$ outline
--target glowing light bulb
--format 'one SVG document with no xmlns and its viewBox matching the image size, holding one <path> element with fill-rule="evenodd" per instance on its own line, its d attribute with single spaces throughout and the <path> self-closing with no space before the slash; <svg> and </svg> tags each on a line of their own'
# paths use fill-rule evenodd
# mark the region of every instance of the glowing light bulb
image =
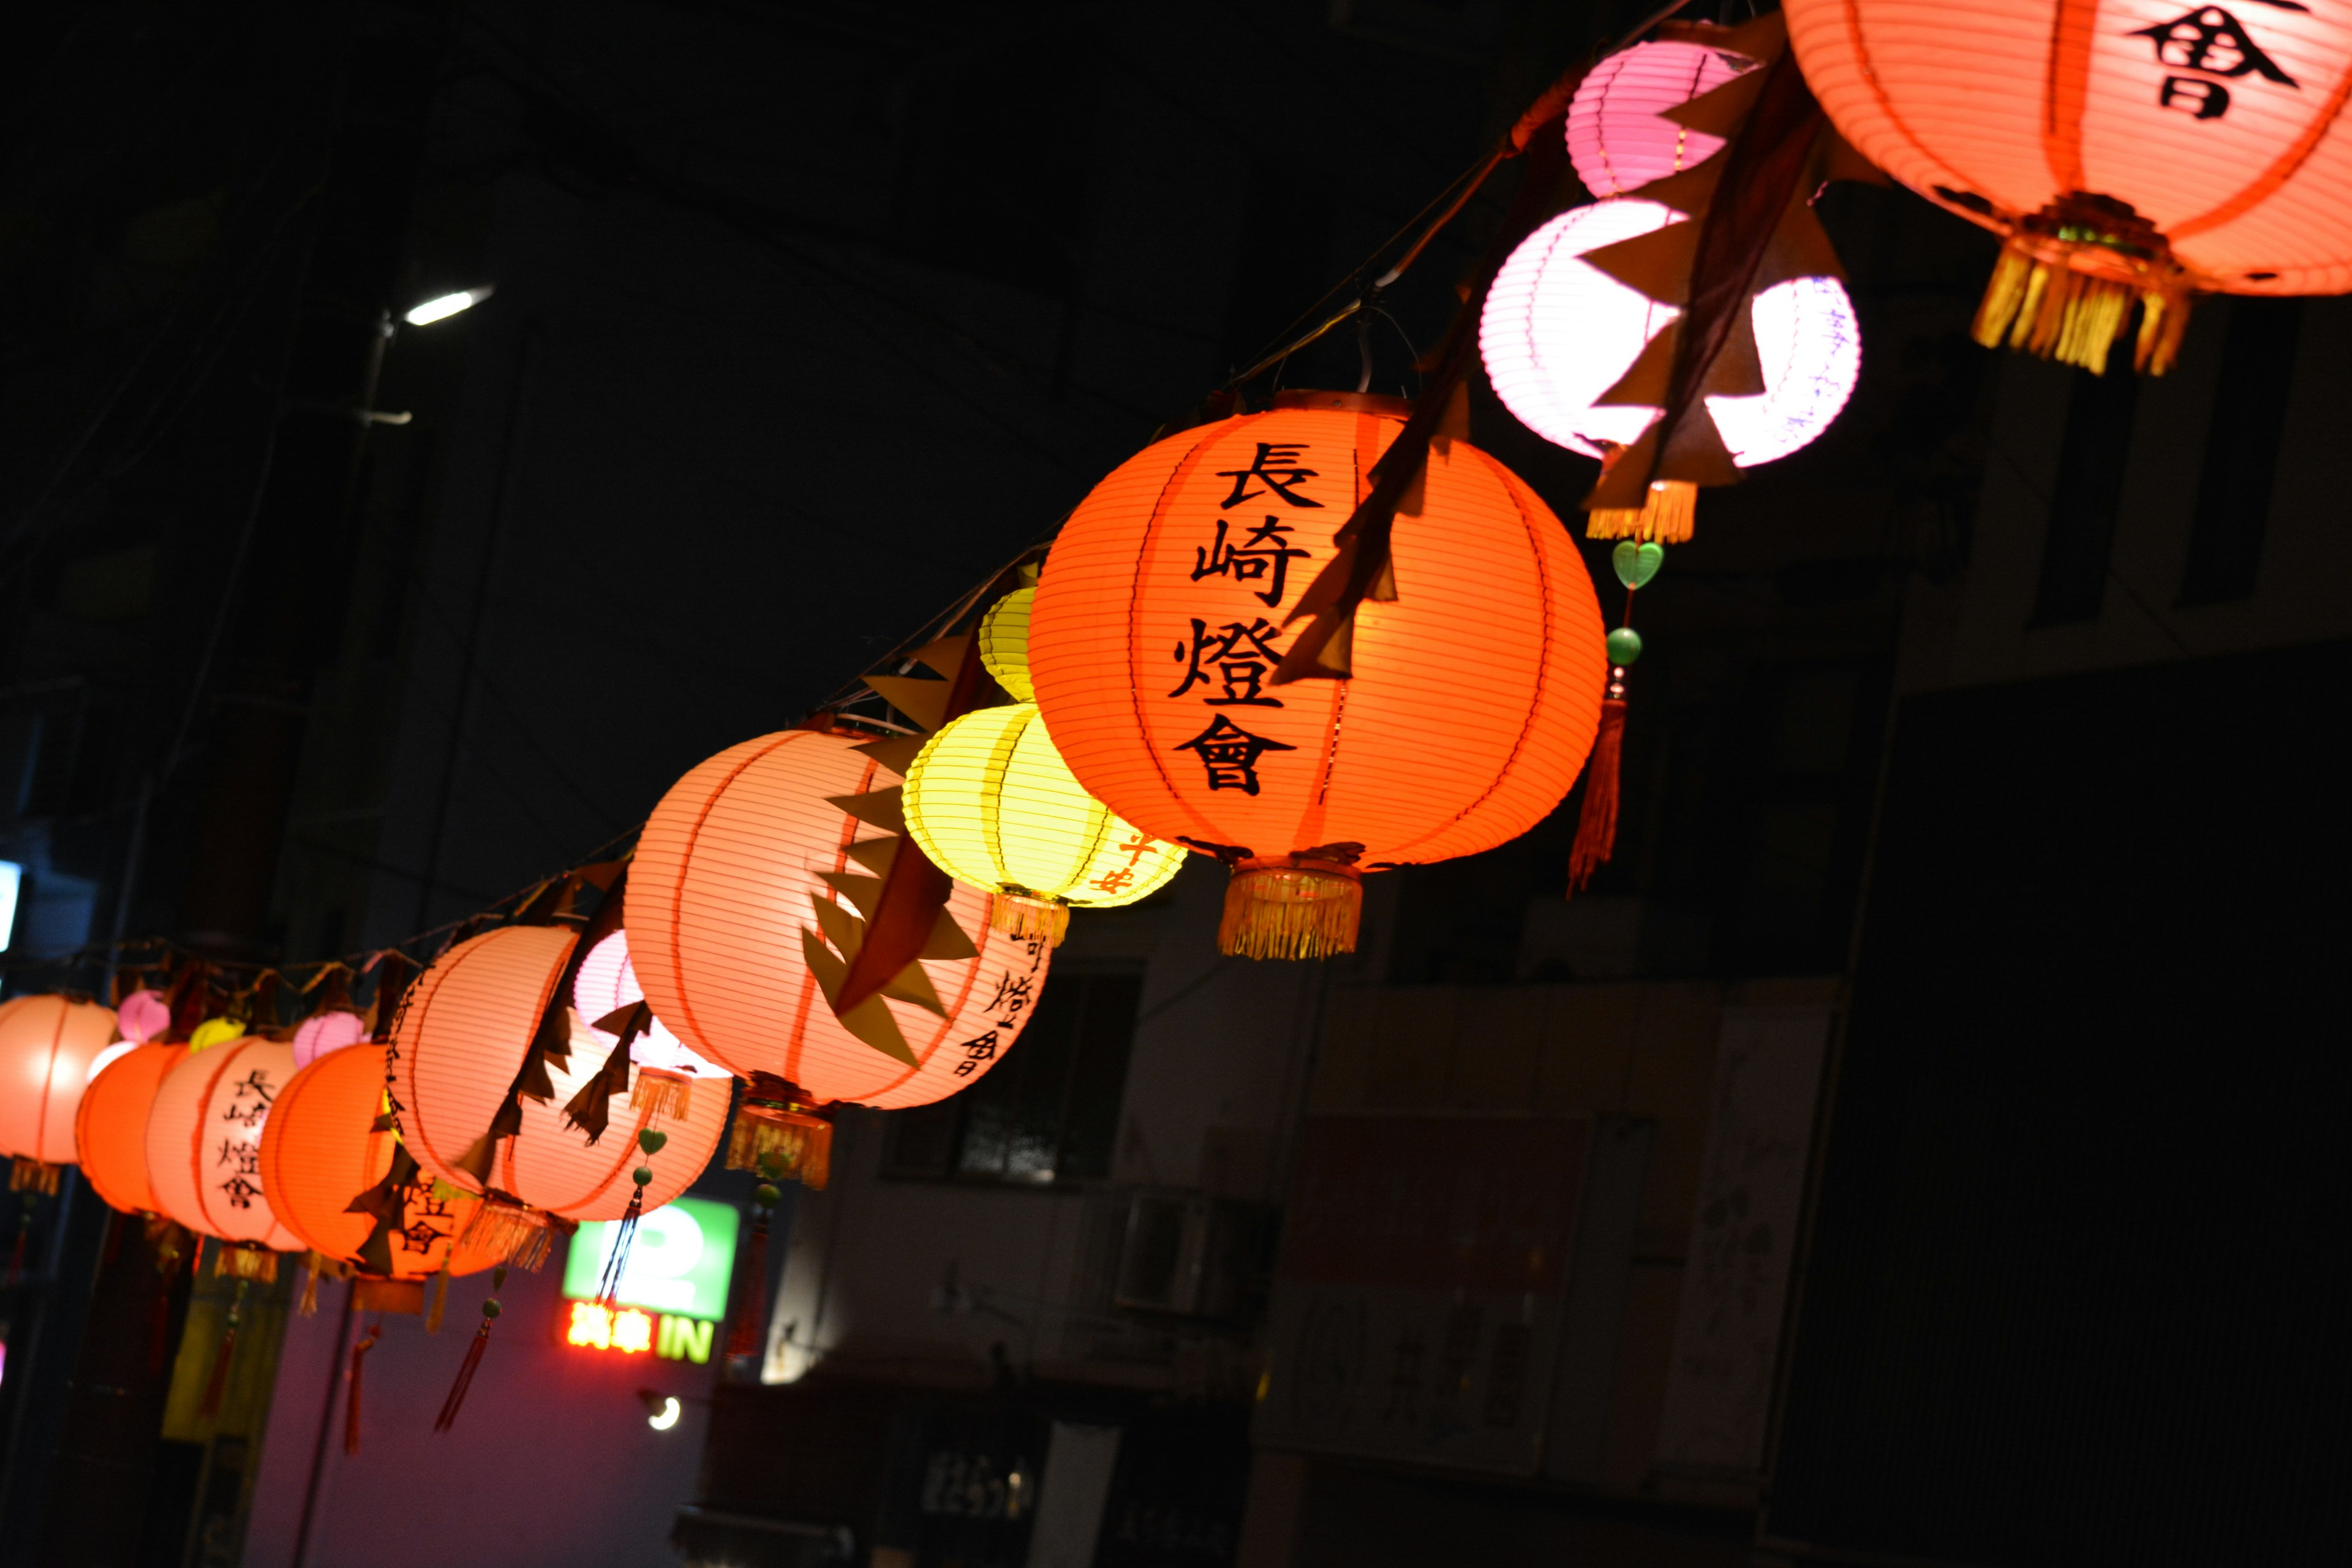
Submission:
<svg viewBox="0 0 2352 1568">
<path fill-rule="evenodd" d="M 456 315 L 489 298 L 494 289 L 487 286 L 439 296 L 420 303 L 405 312 L 403 319 L 408 324 L 421 327 Z"/>
<path fill-rule="evenodd" d="M 681 1402 L 674 1396 L 666 1397 L 661 1412 L 647 1415 L 647 1426 L 657 1431 L 667 1431 L 677 1426 L 682 1415 Z"/>
</svg>

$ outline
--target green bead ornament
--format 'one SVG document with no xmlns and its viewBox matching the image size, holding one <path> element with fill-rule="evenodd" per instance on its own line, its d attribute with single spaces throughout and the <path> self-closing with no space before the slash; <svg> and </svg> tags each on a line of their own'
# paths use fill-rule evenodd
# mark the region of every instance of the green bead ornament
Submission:
<svg viewBox="0 0 2352 1568">
<path fill-rule="evenodd" d="M 779 1203 L 782 1195 L 780 1187 L 767 1183 L 763 1183 L 755 1187 L 752 1195 L 754 1204 L 762 1208 L 772 1208 Z"/>
<path fill-rule="evenodd" d="M 1622 584 L 1630 590 L 1636 590 L 1647 584 L 1661 569 L 1664 557 L 1664 546 L 1653 542 L 1638 543 L 1631 540 L 1622 540 L 1612 551 L 1612 565 Z"/>
<path fill-rule="evenodd" d="M 637 1134 L 637 1142 L 642 1151 L 648 1156 L 657 1152 L 667 1144 L 668 1134 L 648 1129 L 640 1131 Z"/>
<path fill-rule="evenodd" d="M 641 1189 L 648 1185 L 654 1180 L 654 1173 L 650 1167 L 641 1165 L 634 1170 L 632 1173 L 634 1182 Z"/>
<path fill-rule="evenodd" d="M 1622 626 L 1608 632 L 1606 639 L 1606 649 L 1609 659 L 1614 666 L 1629 666 L 1638 659 L 1643 650 L 1643 639 L 1633 628 Z"/>
<path fill-rule="evenodd" d="M 500 1302 L 495 1298 L 489 1298 L 485 1300 L 482 1307 L 482 1314 L 487 1319 L 495 1319 L 500 1315 L 502 1309 Z"/>
</svg>

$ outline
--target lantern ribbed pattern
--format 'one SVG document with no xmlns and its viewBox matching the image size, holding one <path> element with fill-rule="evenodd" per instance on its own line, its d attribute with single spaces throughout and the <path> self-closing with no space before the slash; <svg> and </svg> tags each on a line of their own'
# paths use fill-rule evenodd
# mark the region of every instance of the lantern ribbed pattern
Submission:
<svg viewBox="0 0 2352 1568">
<path fill-rule="evenodd" d="M 991 896 L 957 884 L 946 909 L 978 950 L 977 958 L 920 961 L 947 1016 L 894 999 L 885 1001 L 919 1065 L 911 1068 L 857 1038 L 835 1017 L 803 954 L 803 932 L 815 929 L 812 898 L 835 898 L 823 873 L 858 873 L 848 847 L 883 835 L 827 801 L 896 787 L 899 778 L 857 751 L 856 738 L 801 729 L 743 742 L 696 767 L 655 806 L 632 864 L 625 912 L 632 962 L 653 1010 L 688 1047 L 744 1076 L 766 1072 L 798 1085 L 817 1103 L 842 1100 L 891 1109 L 933 1102 L 969 1084 L 1000 1059 L 1025 1025 L 1045 981 L 1049 952 L 1044 940 L 1019 941 L 992 928 Z"/>
<path fill-rule="evenodd" d="M 424 1171 L 451 1185 L 478 1193 L 483 1184 L 457 1165 L 488 1131 L 526 1055 L 539 1024 L 568 963 L 577 934 L 562 926 L 507 926 L 483 933 L 450 948 L 416 978 L 404 996 L 385 1066 L 395 1121 L 404 1142 Z"/>
<path fill-rule="evenodd" d="M 1287 405 L 1188 430 L 1131 458 L 1081 501 L 1052 549 L 1032 614 L 1030 663 L 1045 723 L 1080 784 L 1141 831 L 1250 861 L 1290 855 L 1367 870 L 1468 855 L 1517 837 L 1549 813 L 1572 784 L 1595 737 L 1606 669 L 1601 616 L 1580 557 L 1556 517 L 1515 474 L 1463 440 L 1435 442 L 1419 493 L 1401 509 L 1393 529 L 1394 601 L 1365 601 L 1354 618 L 1351 679 L 1269 683 L 1292 632 L 1282 620 L 1333 552 L 1332 538 L 1367 488 L 1372 465 L 1402 427 L 1404 405 L 1391 399 L 1285 394 Z M 1281 894 L 1304 905 L 1317 889 L 1302 881 Z"/>
<path fill-rule="evenodd" d="M 116 1020 L 112 1010 L 95 1003 L 47 994 L 20 996 L 0 1004 L 0 1153 L 52 1164 L 70 1163 L 75 1158 L 75 1118 L 95 1061 L 116 1037 Z"/>
<path fill-rule="evenodd" d="M 1028 626 L 1034 595 L 1034 588 L 1020 588 L 1006 595 L 988 608 L 978 631 L 983 665 L 1015 701 L 1034 701 L 1034 688 L 1027 670 L 1027 644 Z"/>
<path fill-rule="evenodd" d="M 1512 253 L 1490 289 L 1481 320 L 1481 353 L 1497 396 L 1516 417 L 1549 441 L 1599 458 L 1607 445 L 1631 446 L 1661 414 L 1657 407 L 1594 405 L 1631 369 L 1645 345 L 1679 314 L 1580 259 L 1584 253 L 1685 220 L 1662 205 L 1632 197 L 1574 209 L 1545 223 Z M 1857 383 L 1860 360 L 1860 331 L 1845 289 L 1832 277 L 1801 277 L 1772 284 L 1751 300 L 1750 313 L 1765 387 L 1759 396 L 1707 395 L 1706 406 L 1735 462 L 1748 468 L 1786 456 L 1814 439 L 1833 422 Z"/>
<path fill-rule="evenodd" d="M 1121 906 L 1146 897 L 1175 875 L 1186 852 L 1138 832 L 1084 791 L 1054 745 L 1034 703 L 1025 702 L 971 711 L 942 727 L 925 745 L 908 773 L 903 805 L 909 831 L 935 863 L 961 880 L 992 890 L 1082 908 Z"/>
<path fill-rule="evenodd" d="M 417 978 L 405 999 L 390 1060 L 403 1139 L 423 1170 L 452 1185 L 478 1193 L 483 1184 L 457 1164 L 488 1131 L 570 961 L 576 933 L 561 926 L 509 926 L 486 932 L 451 949 Z M 644 1206 L 658 1206 L 688 1186 L 708 1163 L 726 1123 L 730 1095 L 716 1084 L 695 1088 L 684 1119 L 654 1114 L 659 1101 L 638 1069 L 629 1094 L 612 1097 L 608 1127 L 593 1146 L 585 1132 L 563 1122 L 564 1106 L 604 1064 L 614 1040 L 575 1026 L 569 1061 L 549 1060 L 552 1100 L 521 1099 L 521 1131 L 499 1141 L 489 1184 L 529 1205 L 576 1219 L 616 1218 L 625 1210 L 633 1186 L 628 1173 L 642 1162 L 656 1173 Z M 664 1148 L 649 1157 L 639 1152 L 635 1134 L 647 1127 L 668 1135 Z"/>
<path fill-rule="evenodd" d="M 306 1068 L 320 1057 L 367 1041 L 370 1032 L 366 1020 L 355 1012 L 331 1008 L 306 1018 L 296 1027 L 292 1042 L 298 1067 Z"/>
<path fill-rule="evenodd" d="M 1567 113 L 1566 138 L 1570 160 L 1581 183 L 1597 197 L 1615 196 L 1702 163 L 1725 145 L 1722 138 L 1687 130 L 1663 118 L 1661 114 L 1742 74 L 1721 50 L 1682 41 L 1644 42 L 1601 60 L 1579 85 Z"/>
<path fill-rule="evenodd" d="M 383 1059 L 373 1051 L 336 1049 L 301 1068 L 274 1102 L 260 1143 L 262 1182 L 278 1218 L 308 1247 L 329 1258 L 354 1261 L 375 1227 L 373 1216 L 350 1210 L 351 1202 L 383 1181 L 392 1167 L 397 1140 L 390 1131 L 373 1131 L 384 1095 Z M 446 1262 L 452 1274 L 471 1274 L 499 1260 L 485 1250 L 462 1247 L 452 1259 L 452 1243 L 480 1205 L 472 1196 L 436 1201 L 427 1178 L 404 1194 L 404 1226 L 385 1235 L 392 1279 L 415 1281 L 436 1272 Z"/>
<path fill-rule="evenodd" d="M 248 1035 L 186 1055 L 165 1074 L 150 1110 L 145 1140 L 148 1181 L 159 1212 L 200 1235 L 284 1251 L 300 1250 L 303 1241 L 274 1215 L 260 1170 L 258 1146 L 272 1104 L 296 1074 L 290 1046 Z"/>
<path fill-rule="evenodd" d="M 2126 204 L 2158 233 L 2197 288 L 2250 294 L 2339 293 L 2352 289 L 2352 126 L 2341 112 L 2352 89 L 2352 9 L 2339 5 L 2210 6 L 2155 0 L 1786 0 L 1789 36 L 1809 84 L 1831 119 L 1859 152 L 1910 188 L 2002 234 L 2076 193 Z M 2136 281 L 2126 252 L 2093 247 L 2069 264 Z"/>
<path fill-rule="evenodd" d="M 183 1045 L 140 1045 L 110 1062 L 94 1077 L 82 1096 L 76 1120 L 76 1153 L 83 1176 L 109 1205 L 127 1213 L 160 1213 L 147 1171 L 147 1129 L 154 1100 L 167 1073 L 190 1054 Z"/>
<path fill-rule="evenodd" d="M 679 1196 L 709 1165 L 728 1124 L 732 1085 L 723 1080 L 696 1082 L 688 1089 L 684 1118 L 667 1113 L 670 1100 L 657 1094 L 642 1066 L 633 1075 L 631 1093 L 611 1098 L 608 1128 L 592 1147 L 583 1131 L 563 1124 L 562 1108 L 603 1065 L 614 1041 L 581 1026 L 574 1015 L 570 1060 L 549 1062 L 555 1094 L 548 1102 L 522 1100 L 522 1132 L 500 1142 L 496 1184 L 533 1205 L 581 1221 L 617 1219 L 627 1210 L 635 1187 L 631 1173 L 640 1163 L 651 1168 L 655 1178 L 645 1189 L 642 1207 L 647 1212 Z M 636 1134 L 647 1129 L 666 1135 L 662 1148 L 649 1154 L 640 1150 Z"/>
</svg>

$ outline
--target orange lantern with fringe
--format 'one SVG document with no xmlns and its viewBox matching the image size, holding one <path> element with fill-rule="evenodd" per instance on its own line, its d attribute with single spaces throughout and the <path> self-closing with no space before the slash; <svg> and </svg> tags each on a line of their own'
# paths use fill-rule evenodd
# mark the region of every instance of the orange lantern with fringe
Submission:
<svg viewBox="0 0 2352 1568">
<path fill-rule="evenodd" d="M 456 1246 L 457 1237 L 480 1205 L 479 1198 L 440 1188 L 400 1160 L 398 1140 L 383 1121 L 383 1059 L 371 1050 L 344 1049 L 320 1056 L 296 1073 L 273 1104 L 260 1143 L 260 1173 L 276 1215 L 308 1247 L 328 1258 L 354 1264 L 372 1276 L 393 1281 L 419 1281 L 446 1267 L 453 1276 L 476 1272 L 498 1261 L 478 1248 Z M 387 1187 L 396 1163 L 407 1167 L 414 1179 Z"/>
<path fill-rule="evenodd" d="M 134 1046 L 101 1066 L 82 1094 L 76 1116 L 76 1155 L 83 1175 L 104 1202 L 121 1212 L 155 1215 L 162 1212 L 147 1174 L 147 1129 L 155 1097 L 169 1071 L 190 1054 L 185 1045 L 146 1044 Z"/>
<path fill-rule="evenodd" d="M 519 1083 L 534 1089 L 526 1071 L 541 1023 L 569 973 L 578 934 L 565 925 L 515 925 L 494 930 L 454 946 L 417 978 L 406 994 L 386 1061 L 392 1113 L 403 1142 L 425 1173 L 448 1185 L 490 1197 L 467 1240 L 531 1268 L 544 1259 L 554 1229 L 567 1229 L 581 1220 L 622 1218 L 641 1191 L 640 1211 L 667 1203 L 691 1184 L 707 1164 L 727 1123 L 728 1096 L 719 1084 L 692 1090 L 681 1076 L 638 1068 L 618 1073 L 608 1100 L 616 1128 L 590 1130 L 569 1118 L 580 1090 L 611 1068 L 611 1053 L 573 1015 L 563 1032 L 569 1057 L 547 1057 L 545 1096 L 515 1093 Z M 512 1096 L 519 1105 L 518 1132 L 492 1139 L 492 1124 Z M 630 1179 L 641 1165 L 653 1173 L 646 1183 Z M 652 1151 L 640 1146 L 648 1132 L 659 1142 Z"/>
<path fill-rule="evenodd" d="M 956 883 L 920 953 L 879 995 L 837 1017 L 827 999 L 861 940 L 860 910 L 870 910 L 897 855 L 919 852 L 903 835 L 899 778 L 853 735 L 803 728 L 739 743 L 693 770 L 658 802 L 646 826 L 631 868 L 626 919 L 631 961 L 653 1013 L 685 1046 L 752 1080 L 729 1163 L 750 1168 L 768 1155 L 811 1185 L 823 1185 L 828 1127 L 814 1110 L 835 1101 L 896 1109 L 937 1101 L 974 1081 L 1003 1057 L 1025 1026 L 1046 977 L 1051 944 L 1042 933 L 1019 937 L 997 927 L 992 893 Z"/>
<path fill-rule="evenodd" d="M 11 1190 L 56 1193 L 61 1166 L 75 1160 L 75 1117 L 95 1066 L 117 1036 L 114 1011 L 94 1002 L 59 994 L 23 995 L 0 1003 L 0 1153 L 13 1156 Z"/>
<path fill-rule="evenodd" d="M 1840 132 L 1865 157 L 1927 198 L 2003 237 L 2006 246 L 1975 325 L 1980 342 L 2005 342 L 2098 372 L 2140 307 L 2134 363 L 2159 374 L 2173 357 L 2195 293 L 2333 294 L 2352 289 L 2352 122 L 2341 112 L 2352 89 L 2352 12 L 2340 5 L 2263 0 L 2232 9 L 2166 0 L 1786 0 L 1789 37 L 1811 90 Z"/>
<path fill-rule="evenodd" d="M 1053 741 L 1085 789 L 1143 833 L 1220 857 L 1234 869 L 1219 940 L 1224 952 L 1257 957 L 1310 958 L 1353 949 L 1363 872 L 1468 855 L 1516 837 L 1552 811 L 1572 785 L 1596 738 L 1607 666 L 1600 609 L 1580 554 L 1553 512 L 1509 469 L 1461 439 L 1439 439 L 1394 522 L 1391 583 L 1378 584 L 1354 615 L 1350 679 L 1276 681 L 1304 592 L 1338 552 L 1333 536 L 1366 492 L 1373 464 L 1402 428 L 1409 407 L 1393 398 L 1316 393 L 1280 395 L 1272 412 L 1227 418 L 1168 437 L 1126 462 L 1082 500 L 1054 544 L 1031 615 L 1030 672 Z"/>
<path fill-rule="evenodd" d="M 148 1184 L 161 1213 L 193 1231 L 230 1244 L 221 1250 L 219 1271 L 256 1279 L 275 1279 L 277 1253 L 301 1250 L 302 1240 L 276 1215 L 260 1169 L 260 1141 L 271 1107 L 296 1073 L 291 1046 L 247 1035 L 189 1053 L 164 1073 L 150 1110 L 145 1141 Z"/>
</svg>

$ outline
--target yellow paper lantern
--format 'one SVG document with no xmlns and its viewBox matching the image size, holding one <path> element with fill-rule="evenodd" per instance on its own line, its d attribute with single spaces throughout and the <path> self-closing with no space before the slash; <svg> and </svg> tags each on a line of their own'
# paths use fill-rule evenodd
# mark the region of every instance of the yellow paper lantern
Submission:
<svg viewBox="0 0 2352 1568">
<path fill-rule="evenodd" d="M 1000 893 L 994 923 L 1019 935 L 1044 933 L 1057 943 L 1066 928 L 1068 908 L 1111 908 L 1135 902 L 1166 883 L 1181 866 L 1186 851 L 1142 834 L 1085 792 L 1057 752 L 1032 701 L 971 711 L 944 726 L 928 742 L 908 770 L 902 800 L 908 829 L 932 861 L 961 880 Z"/>
<path fill-rule="evenodd" d="M 983 616 L 979 631 L 982 664 L 1015 701 L 1032 702 L 1035 695 L 1028 670 L 1027 641 L 1031 609 L 1035 595 L 1034 588 L 1021 588 L 1002 597 Z"/>
</svg>

